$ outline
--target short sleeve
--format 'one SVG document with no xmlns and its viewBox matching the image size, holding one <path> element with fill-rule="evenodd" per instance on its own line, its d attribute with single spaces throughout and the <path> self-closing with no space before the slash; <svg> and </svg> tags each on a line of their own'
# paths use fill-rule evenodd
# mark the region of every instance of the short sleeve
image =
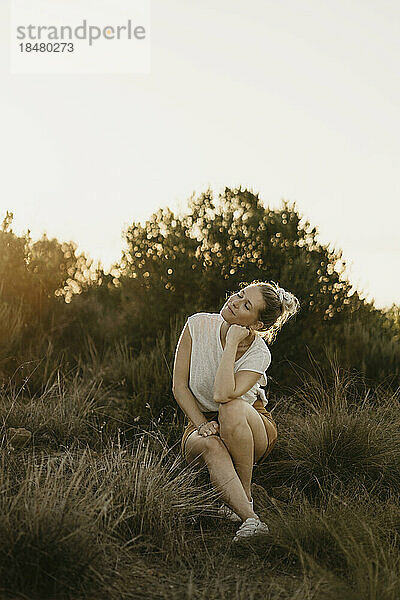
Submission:
<svg viewBox="0 0 400 600">
<path fill-rule="evenodd" d="M 195 324 L 195 322 L 196 314 L 195 314 L 188 317 L 187 322 L 190 334 L 193 339 L 193 328 Z"/>
<path fill-rule="evenodd" d="M 196 329 L 201 321 L 205 319 L 204 318 L 205 313 L 196 313 L 190 316 L 189 316 L 187 320 L 189 331 L 191 335 L 192 339 L 193 339 Z"/>
<path fill-rule="evenodd" d="M 214 315 L 204 312 L 200 312 L 192 315 L 188 317 L 187 322 L 190 334 L 193 341 L 196 337 L 197 340 L 203 339 L 207 332 L 210 328 L 212 324 L 212 318 Z"/>
<path fill-rule="evenodd" d="M 260 385 L 267 385 L 267 379 L 266 372 L 271 363 L 271 355 L 269 350 L 266 345 L 265 350 L 258 349 L 247 356 L 237 369 L 237 371 L 246 370 L 250 370 L 255 372 L 260 373 L 261 377 Z"/>
</svg>

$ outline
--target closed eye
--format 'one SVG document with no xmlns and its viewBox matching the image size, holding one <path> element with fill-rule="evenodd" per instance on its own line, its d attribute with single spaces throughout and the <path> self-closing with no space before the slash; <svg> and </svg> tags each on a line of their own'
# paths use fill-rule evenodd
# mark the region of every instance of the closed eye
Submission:
<svg viewBox="0 0 400 600">
<path fill-rule="evenodd" d="M 248 309 L 246 310 L 250 310 L 249 306 L 246 304 L 245 303 L 245 307 Z M 238 296 L 239 298 L 243 298 L 245 296 L 243 295 L 244 296 L 239 296 L 239 293 Z"/>
</svg>

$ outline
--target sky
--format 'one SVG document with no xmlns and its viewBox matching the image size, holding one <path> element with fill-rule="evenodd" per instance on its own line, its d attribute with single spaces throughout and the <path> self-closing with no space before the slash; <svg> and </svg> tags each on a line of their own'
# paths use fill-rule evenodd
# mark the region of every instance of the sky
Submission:
<svg viewBox="0 0 400 600">
<path fill-rule="evenodd" d="M 190 196 L 212 188 L 216 196 L 226 187 L 245 187 L 258 194 L 266 207 L 279 208 L 283 199 L 296 203 L 297 210 L 319 230 L 319 240 L 343 251 L 348 277 L 360 294 L 379 308 L 400 302 L 400 201 L 400 122 L 399 118 L 400 4 L 393 0 L 279 0 L 151 0 L 151 68 L 149 74 L 57 75 L 10 75 L 9 60 L 9 4 L 0 5 L 0 155 L 2 190 L 0 205 L 0 220 L 7 210 L 14 212 L 14 231 L 19 234 L 29 229 L 34 240 L 44 233 L 61 241 L 74 240 L 82 250 L 107 268 L 120 258 L 124 242 L 122 232 L 134 221 L 143 221 L 162 206 L 183 212 Z"/>
</svg>

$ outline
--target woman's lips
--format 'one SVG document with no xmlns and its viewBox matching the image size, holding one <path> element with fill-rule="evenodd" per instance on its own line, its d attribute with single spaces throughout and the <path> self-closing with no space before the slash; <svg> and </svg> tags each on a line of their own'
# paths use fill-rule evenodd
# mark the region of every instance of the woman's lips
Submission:
<svg viewBox="0 0 400 600">
<path fill-rule="evenodd" d="M 229 305 L 228 306 L 228 307 L 232 313 L 233 314 L 235 314 Z"/>
</svg>

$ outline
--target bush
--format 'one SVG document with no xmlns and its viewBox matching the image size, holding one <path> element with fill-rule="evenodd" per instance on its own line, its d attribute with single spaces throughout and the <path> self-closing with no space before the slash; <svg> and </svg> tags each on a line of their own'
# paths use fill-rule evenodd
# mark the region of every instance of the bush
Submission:
<svg viewBox="0 0 400 600">
<path fill-rule="evenodd" d="M 367 389 L 363 397 L 359 394 L 360 382 L 356 382 L 350 374 L 343 374 L 335 366 L 333 380 L 330 384 L 312 377 L 296 390 L 280 417 L 278 407 L 274 412 L 280 433 L 274 452 L 259 476 L 261 481 L 265 472 L 265 485 L 293 485 L 307 494 L 310 498 L 317 497 L 338 482 L 351 486 L 355 481 L 366 487 L 370 492 L 384 497 L 391 493 L 400 493 L 400 436 L 398 425 L 400 416 L 399 395 L 381 391 L 370 397 Z"/>
<path fill-rule="evenodd" d="M 110 571 L 107 555 L 108 547 L 107 540 L 102 533 L 101 516 L 103 499 L 85 477 L 86 455 L 82 456 L 75 469 L 71 472 L 68 455 L 57 464 L 45 457 L 35 463 L 28 456 L 23 459 L 22 465 L 16 465 L 17 474 L 12 472 L 13 464 L 8 464 L 9 458 L 3 451 L 0 458 L 2 475 L 0 499 L 0 573 L 1 589 L 14 597 L 19 594 L 39 600 L 69 598 L 71 594 L 79 594 L 88 589 L 92 591 L 98 590 L 102 583 L 96 574 Z"/>
</svg>

